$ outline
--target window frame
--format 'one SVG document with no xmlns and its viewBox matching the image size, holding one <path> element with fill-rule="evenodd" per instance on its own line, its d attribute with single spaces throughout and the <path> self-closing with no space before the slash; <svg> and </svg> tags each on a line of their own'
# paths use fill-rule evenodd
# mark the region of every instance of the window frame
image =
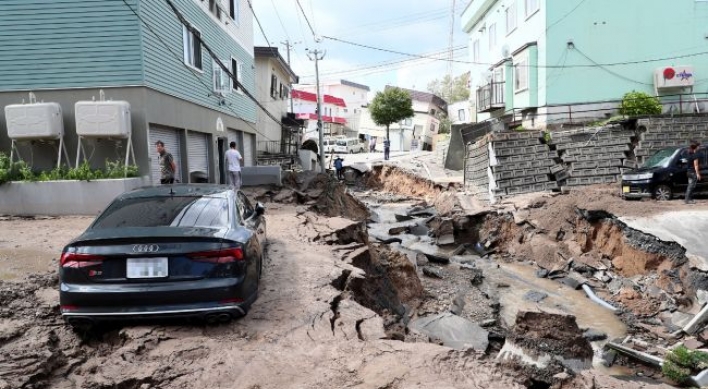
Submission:
<svg viewBox="0 0 708 389">
<path fill-rule="evenodd" d="M 480 55 L 481 57 L 480 48 L 480 40 L 478 37 L 477 39 L 473 41 L 472 48 L 472 61 L 474 62 L 478 62 L 481 60 Z"/>
<path fill-rule="evenodd" d="M 243 62 L 236 58 L 232 56 L 231 58 L 231 69 L 232 73 L 236 76 L 236 80 L 231 80 L 230 85 L 230 89 L 242 95 L 244 92 L 242 89 L 234 85 L 234 82 L 236 81 L 243 86 L 243 81 L 242 83 L 243 75 Z M 234 68 L 234 64 L 236 64 L 236 68 Z"/>
<path fill-rule="evenodd" d="M 514 1 L 507 7 L 505 11 L 506 29 L 506 34 L 507 36 L 514 32 L 518 27 L 518 12 L 516 2 Z M 514 27 L 510 28 L 509 20 L 513 20 L 513 26 Z M 513 18 L 510 19 L 510 11 L 513 11 Z"/>
<path fill-rule="evenodd" d="M 232 21 L 234 21 L 235 25 L 239 26 L 240 12 L 240 4 L 239 0 L 229 0 L 230 4 L 229 5 L 229 16 Z"/>
<path fill-rule="evenodd" d="M 525 56 L 520 58 L 517 63 L 516 60 L 513 66 L 514 70 L 514 93 L 516 94 L 524 92 L 529 90 L 529 79 L 530 75 L 528 63 L 529 58 Z M 524 86 L 519 85 L 519 75 L 521 71 L 523 71 L 525 84 Z"/>
<path fill-rule="evenodd" d="M 270 97 L 274 99 L 277 99 L 278 91 L 278 87 L 279 81 L 277 76 L 275 73 L 271 73 L 270 90 Z"/>
<path fill-rule="evenodd" d="M 489 50 L 492 51 L 497 45 L 497 23 L 491 23 L 488 29 L 489 46 Z"/>
<path fill-rule="evenodd" d="M 201 31 L 197 28 L 190 24 L 189 26 L 183 24 L 183 61 L 185 65 L 203 74 L 203 71 L 204 64 L 201 46 L 198 42 L 197 37 L 191 29 L 195 30 L 199 35 L 199 40 L 201 40 Z M 197 66 L 197 58 L 199 59 L 198 64 L 200 66 Z M 194 61 L 194 63 L 190 63 L 190 59 Z"/>
<path fill-rule="evenodd" d="M 539 0 L 526 0 L 524 1 L 525 5 L 525 19 L 527 20 L 540 11 L 541 1 Z M 535 1 L 536 5 L 535 9 L 531 10 L 529 10 L 529 3 Z"/>
<path fill-rule="evenodd" d="M 232 91 L 232 88 L 228 85 L 232 84 L 229 76 L 223 70 L 216 61 L 212 61 L 213 67 L 212 72 L 212 88 L 215 93 L 220 95 L 225 96 Z M 219 84 L 217 88 L 217 73 L 219 76 Z"/>
<path fill-rule="evenodd" d="M 466 114 L 465 109 L 458 109 L 458 120 L 463 122 L 466 121 Z"/>
</svg>

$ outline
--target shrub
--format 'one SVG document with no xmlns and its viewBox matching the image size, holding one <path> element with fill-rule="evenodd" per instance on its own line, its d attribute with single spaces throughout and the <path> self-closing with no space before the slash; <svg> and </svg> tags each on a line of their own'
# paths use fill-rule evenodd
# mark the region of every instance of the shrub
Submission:
<svg viewBox="0 0 708 389">
<path fill-rule="evenodd" d="M 708 353 L 690 350 L 683 345 L 680 345 L 667 353 L 665 362 L 662 366 L 662 374 L 666 377 L 680 384 L 687 384 L 693 371 L 702 370 L 707 367 L 708 359 Z"/>
<path fill-rule="evenodd" d="M 657 115 L 662 113 L 662 106 L 660 103 L 658 98 L 643 92 L 632 91 L 624 95 L 619 110 L 620 114 L 627 116 L 652 115 Z"/>
<path fill-rule="evenodd" d="M 92 169 L 87 160 L 77 167 L 68 169 L 64 166 L 58 167 L 48 171 L 35 172 L 23 161 L 11 163 L 10 158 L 5 154 L 0 152 L 0 185 L 6 182 L 13 181 L 42 181 L 73 180 L 88 181 L 105 178 L 113 178 L 134 177 L 138 177 L 138 167 L 134 165 L 125 166 L 121 161 L 114 161 L 106 160 L 106 166 L 104 170 L 100 169 Z"/>
</svg>

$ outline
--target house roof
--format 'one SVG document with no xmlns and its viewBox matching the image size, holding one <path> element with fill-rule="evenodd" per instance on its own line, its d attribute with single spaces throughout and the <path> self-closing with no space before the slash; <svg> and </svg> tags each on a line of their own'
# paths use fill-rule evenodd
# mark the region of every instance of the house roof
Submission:
<svg viewBox="0 0 708 389">
<path fill-rule="evenodd" d="M 313 102 L 317 102 L 317 95 L 314 93 L 293 89 L 291 93 L 292 98 L 297 99 Z M 336 97 L 329 95 L 324 94 L 323 97 L 323 102 L 346 108 L 346 104 L 342 98 Z"/>
<path fill-rule="evenodd" d="M 299 82 L 299 77 L 292 69 L 279 52 L 278 48 L 274 47 L 270 47 L 254 46 L 254 55 L 257 59 L 258 57 L 267 58 L 274 58 L 280 65 L 285 71 L 293 77 L 293 83 L 296 84 Z"/>
<path fill-rule="evenodd" d="M 370 91 L 370 87 L 367 86 L 342 79 L 340 82 L 343 86 L 344 85 L 360 89 L 368 91 Z"/>
<path fill-rule="evenodd" d="M 396 88 L 406 91 L 411 95 L 412 100 L 432 103 L 441 108 L 447 111 L 447 102 L 438 96 L 428 92 L 418 91 L 410 89 L 386 85 L 385 90 Z"/>
</svg>

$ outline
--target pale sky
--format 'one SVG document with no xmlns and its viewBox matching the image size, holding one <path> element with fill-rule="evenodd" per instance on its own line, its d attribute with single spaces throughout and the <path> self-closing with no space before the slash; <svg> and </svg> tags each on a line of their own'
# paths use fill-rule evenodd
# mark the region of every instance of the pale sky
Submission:
<svg viewBox="0 0 708 389">
<path fill-rule="evenodd" d="M 285 50 L 282 41 L 299 42 L 291 52 L 291 66 L 301 79 L 301 83 L 314 83 L 314 62 L 308 60 L 305 49 L 315 49 L 326 50 L 326 56 L 320 63 L 320 73 L 321 81 L 344 79 L 370 86 L 373 93 L 388 84 L 425 91 L 429 81 L 443 77 L 448 71 L 447 62 L 422 59 L 410 61 L 410 57 L 358 47 L 326 39 L 316 43 L 295 0 L 252 0 L 255 14 L 260 21 L 271 46 L 277 46 L 285 56 Z M 437 52 L 439 58 L 447 58 L 451 18 L 452 0 L 299 0 L 317 35 L 333 37 L 366 45 L 415 54 L 430 55 Z M 454 47 L 458 48 L 455 52 L 455 59 L 468 60 L 467 37 L 461 29 L 459 15 L 470 0 L 455 0 Z M 255 22 L 255 44 L 260 47 L 269 45 Z M 464 64 L 454 64 L 453 73 L 458 75 L 468 70 Z M 350 70 L 363 67 L 367 69 Z"/>
</svg>

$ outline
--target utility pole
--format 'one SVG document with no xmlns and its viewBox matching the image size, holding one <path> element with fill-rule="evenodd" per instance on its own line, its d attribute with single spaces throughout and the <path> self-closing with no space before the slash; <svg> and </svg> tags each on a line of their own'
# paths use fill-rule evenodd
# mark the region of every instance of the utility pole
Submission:
<svg viewBox="0 0 708 389">
<path fill-rule="evenodd" d="M 320 155 L 321 172 L 325 174 L 325 152 L 323 148 L 324 143 L 323 138 L 323 127 L 322 118 L 321 99 L 319 77 L 319 71 L 318 62 L 323 59 L 326 53 L 317 49 L 312 51 L 308 51 L 308 58 L 315 62 L 316 81 L 317 103 L 317 123 L 319 142 L 319 146 L 318 150 Z"/>
<path fill-rule="evenodd" d="M 450 79 L 450 83 L 448 99 L 448 104 L 452 97 L 454 80 L 453 75 L 453 62 L 454 58 L 453 51 L 454 36 L 455 14 L 455 8 L 456 0 L 452 0 L 450 29 L 449 40 L 448 68 L 448 72 Z"/>
<path fill-rule="evenodd" d="M 291 43 L 287 38 L 285 41 L 281 41 L 281 42 L 285 47 L 286 49 L 287 63 L 289 67 L 291 64 L 291 58 L 290 53 L 292 48 L 297 44 L 303 43 L 300 41 Z M 290 112 L 294 114 L 294 102 L 291 94 L 289 99 L 290 101 Z"/>
</svg>

